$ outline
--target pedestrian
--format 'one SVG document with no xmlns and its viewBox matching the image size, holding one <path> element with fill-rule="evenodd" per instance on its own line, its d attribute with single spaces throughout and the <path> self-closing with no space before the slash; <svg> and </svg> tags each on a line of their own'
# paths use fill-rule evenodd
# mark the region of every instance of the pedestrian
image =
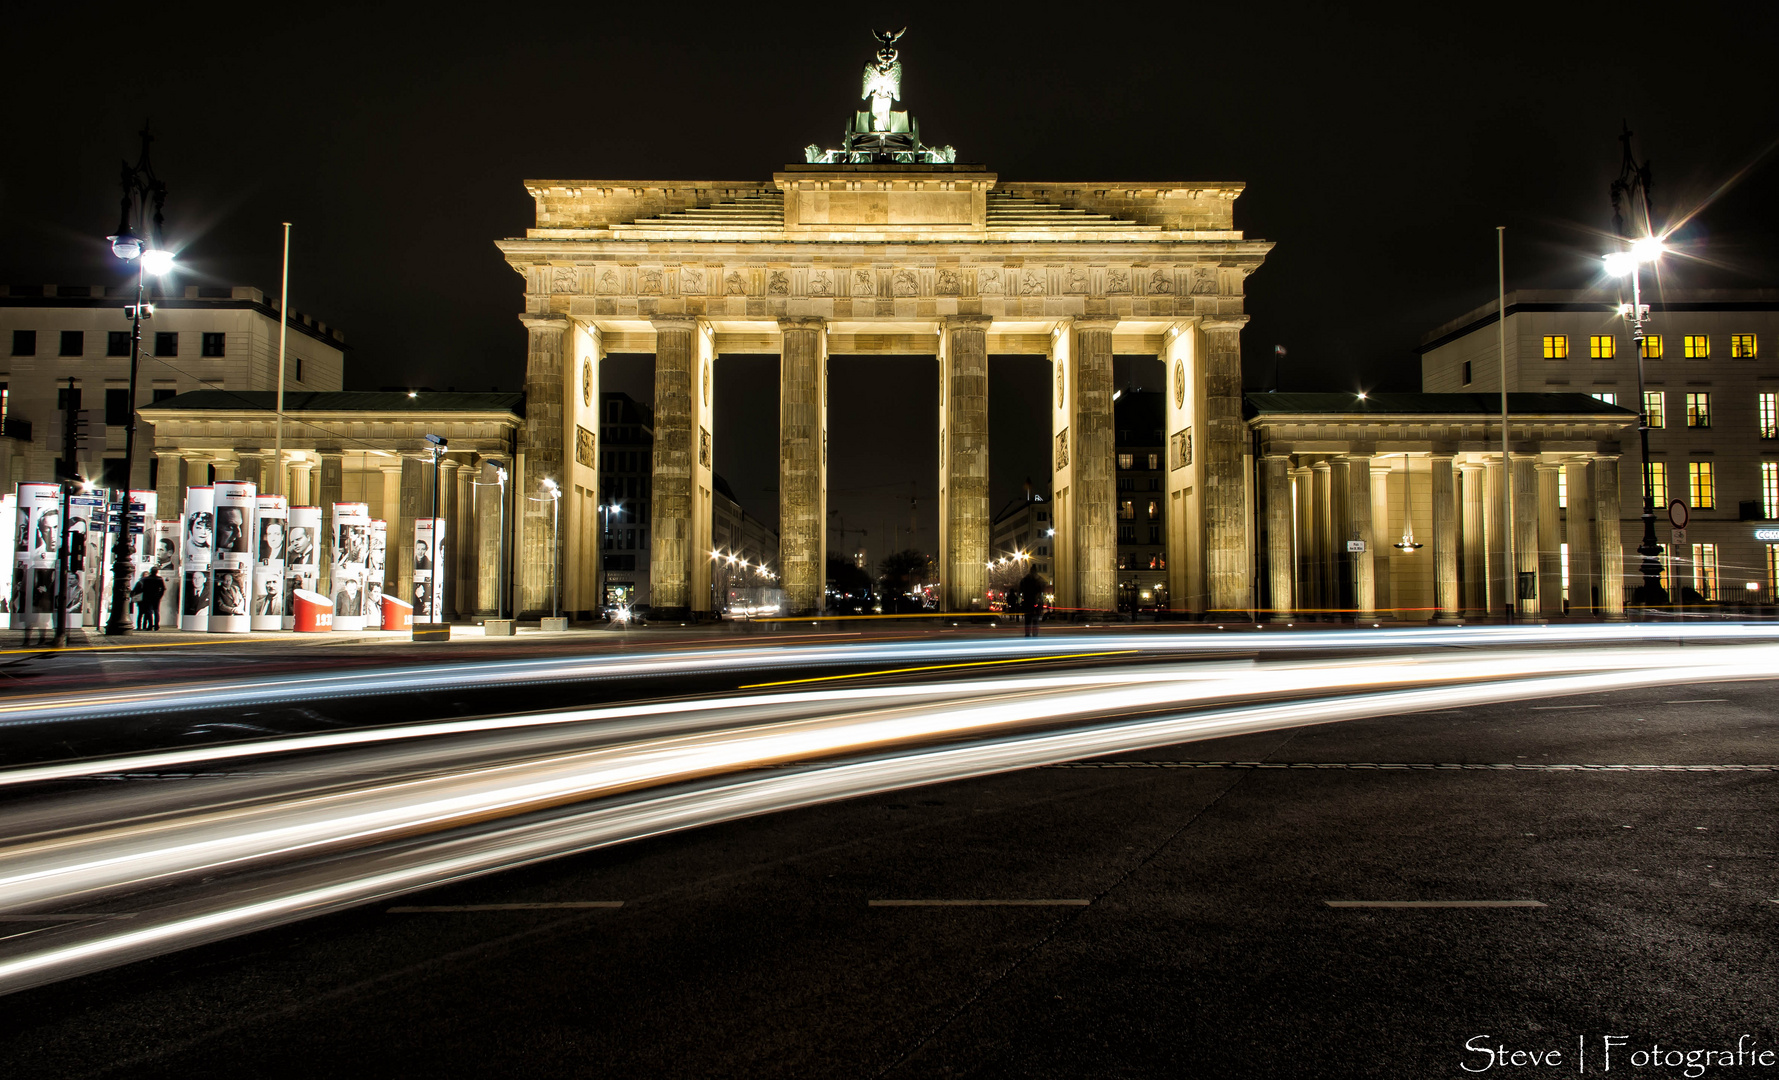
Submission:
<svg viewBox="0 0 1779 1080">
<path fill-rule="evenodd" d="M 141 590 L 141 599 L 139 603 L 139 616 L 141 628 L 146 630 L 159 631 L 161 602 L 166 590 L 166 583 L 160 576 L 157 569 L 151 569 L 139 583 Z"/>
<path fill-rule="evenodd" d="M 1038 637 L 1039 624 L 1044 608 L 1044 580 L 1034 571 L 1028 571 L 1018 584 L 1017 588 L 1019 608 L 1024 614 L 1025 637 Z"/>
</svg>

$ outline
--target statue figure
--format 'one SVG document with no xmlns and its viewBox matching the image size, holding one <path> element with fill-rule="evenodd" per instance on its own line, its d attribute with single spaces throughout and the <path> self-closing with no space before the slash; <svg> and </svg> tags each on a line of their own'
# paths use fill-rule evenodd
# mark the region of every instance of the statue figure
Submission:
<svg viewBox="0 0 1779 1080">
<path fill-rule="evenodd" d="M 877 51 L 875 60 L 866 64 L 863 73 L 863 87 L 861 97 L 869 101 L 872 118 L 872 131 L 887 132 L 891 131 L 890 116 L 893 101 L 900 96 L 901 65 L 895 43 L 906 32 L 905 28 L 894 32 L 873 32 L 883 46 Z"/>
</svg>

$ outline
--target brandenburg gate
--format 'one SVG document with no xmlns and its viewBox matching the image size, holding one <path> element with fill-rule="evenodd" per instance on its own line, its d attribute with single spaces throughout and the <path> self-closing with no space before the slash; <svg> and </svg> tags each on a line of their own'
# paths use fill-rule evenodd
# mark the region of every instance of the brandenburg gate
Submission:
<svg viewBox="0 0 1779 1080">
<path fill-rule="evenodd" d="M 599 359 L 611 352 L 655 355 L 650 604 L 669 613 L 709 610 L 714 366 L 726 354 L 779 355 L 780 573 L 791 612 L 821 609 L 825 574 L 828 364 L 871 354 L 934 355 L 939 365 L 939 564 L 947 609 L 983 607 L 990 548 L 988 358 L 996 353 L 1049 357 L 1057 606 L 1111 610 L 1115 604 L 1114 354 L 1159 356 L 1167 369 L 1166 543 L 1171 603 L 1195 611 L 1250 607 L 1251 561 L 1240 344 L 1246 280 L 1272 247 L 1233 228 L 1240 183 L 1014 182 L 921 142 L 912 118 L 887 107 L 900 85 L 892 34 L 864 75 L 869 109 L 855 113 L 840 149 L 815 148 L 765 181 L 530 180 L 536 227 L 497 246 L 523 280 L 528 347 L 521 493 L 536 493 L 546 477 L 563 487 L 562 531 L 581 530 L 576 550 L 597 551 Z M 520 612 L 548 611 L 555 554 L 547 522 L 522 525 L 517 562 Z M 595 558 L 573 557 L 564 565 L 565 596 L 593 596 Z"/>
</svg>

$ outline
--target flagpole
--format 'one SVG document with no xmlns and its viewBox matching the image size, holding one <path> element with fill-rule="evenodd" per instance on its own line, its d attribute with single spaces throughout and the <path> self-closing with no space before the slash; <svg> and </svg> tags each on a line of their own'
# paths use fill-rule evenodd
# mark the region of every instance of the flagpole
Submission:
<svg viewBox="0 0 1779 1080">
<path fill-rule="evenodd" d="M 284 222 L 282 277 L 279 313 L 280 323 L 277 382 L 276 391 L 275 458 L 273 477 L 273 494 L 286 495 L 282 446 L 284 422 L 284 399 L 286 360 L 286 345 L 288 325 L 288 295 L 290 238 L 291 222 Z"/>
</svg>

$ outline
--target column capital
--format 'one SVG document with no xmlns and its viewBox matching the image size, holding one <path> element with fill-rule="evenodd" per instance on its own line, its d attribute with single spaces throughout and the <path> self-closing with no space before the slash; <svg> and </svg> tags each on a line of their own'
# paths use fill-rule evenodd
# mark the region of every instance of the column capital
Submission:
<svg viewBox="0 0 1779 1080">
<path fill-rule="evenodd" d="M 1565 466 L 1560 462 L 1547 461 L 1540 459 L 1535 464 L 1535 470 L 1539 472 L 1554 472 L 1560 470 Z"/>
<path fill-rule="evenodd" d="M 1199 325 L 1201 329 L 1207 331 L 1224 331 L 1228 330 L 1239 331 L 1249 322 L 1250 317 L 1246 314 L 1231 316 L 1212 316 L 1200 318 Z"/>
<path fill-rule="evenodd" d="M 939 323 L 941 331 L 947 331 L 953 329 L 981 329 L 985 331 L 994 320 L 994 316 L 983 314 L 953 314 L 940 317 Z"/>
<path fill-rule="evenodd" d="M 559 313 L 522 313 L 517 317 L 529 331 L 543 331 L 552 330 L 560 332 L 568 330 L 570 320 L 567 315 Z"/>
<path fill-rule="evenodd" d="M 1486 467 L 1485 463 L 1471 460 L 1466 460 L 1458 463 L 1458 467 L 1461 472 L 1468 473 L 1475 473 L 1484 471 Z"/>
<path fill-rule="evenodd" d="M 1085 317 L 1076 317 L 1070 321 L 1070 329 L 1075 331 L 1096 330 L 1114 331 L 1121 320 L 1114 318 Z"/>
<path fill-rule="evenodd" d="M 696 316 L 680 314 L 669 314 L 651 317 L 650 324 L 657 333 L 664 331 L 679 331 L 696 332 L 700 321 Z"/>
<path fill-rule="evenodd" d="M 777 320 L 781 332 L 793 330 L 807 330 L 820 331 L 825 329 L 827 320 L 821 317 L 801 316 L 797 317 L 784 317 Z"/>
</svg>

